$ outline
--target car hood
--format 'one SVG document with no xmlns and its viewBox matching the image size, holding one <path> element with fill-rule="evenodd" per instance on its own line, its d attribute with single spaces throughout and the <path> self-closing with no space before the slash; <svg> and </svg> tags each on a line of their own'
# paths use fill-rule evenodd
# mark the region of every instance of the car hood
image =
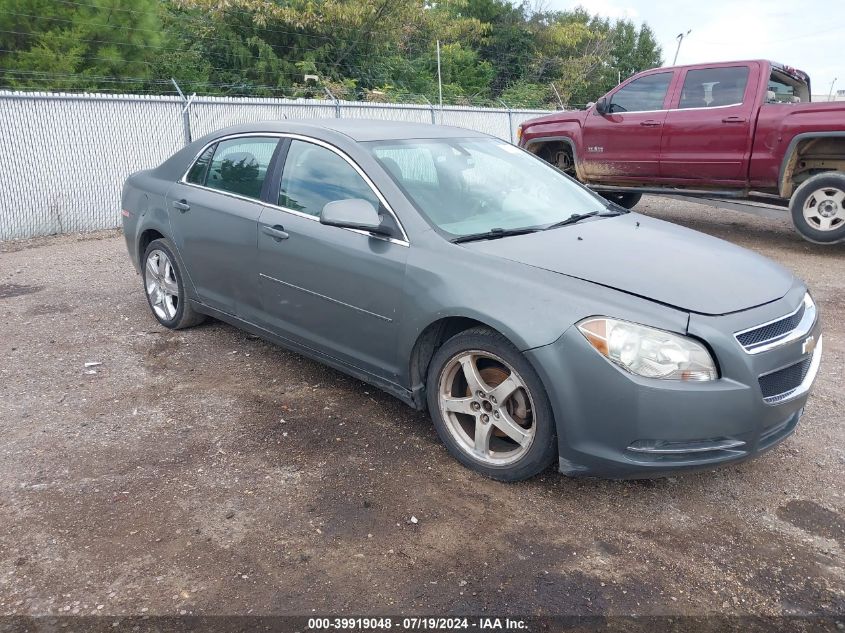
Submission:
<svg viewBox="0 0 845 633">
<path fill-rule="evenodd" d="M 714 315 L 736 312 L 776 300 L 784 296 L 794 283 L 794 275 L 773 261 L 719 239 L 666 222 L 637 214 L 631 213 L 615 217 L 586 220 L 576 224 L 525 235 L 462 244 L 467 248 L 501 258 L 577 278 L 692 312 Z"/>
</svg>

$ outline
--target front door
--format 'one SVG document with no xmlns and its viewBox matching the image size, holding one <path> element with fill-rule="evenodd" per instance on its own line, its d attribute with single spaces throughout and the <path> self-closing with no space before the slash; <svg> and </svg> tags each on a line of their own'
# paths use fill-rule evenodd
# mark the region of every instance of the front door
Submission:
<svg viewBox="0 0 845 633">
<path fill-rule="evenodd" d="M 408 242 L 377 237 L 358 231 L 324 225 L 319 222 L 319 214 L 328 202 L 353 198 L 368 200 L 378 209 L 381 202 L 370 185 L 342 154 L 326 146 L 301 140 L 292 140 L 285 159 L 277 205 L 266 206 L 259 219 L 258 268 L 265 327 L 343 362 L 394 382 L 400 373 L 396 345 L 398 328 L 402 318 L 405 266 L 408 250 Z"/>
<path fill-rule="evenodd" d="M 686 70 L 677 107 L 670 110 L 666 116 L 661 151 L 661 172 L 664 177 L 672 179 L 738 182 L 746 179 L 752 140 L 752 127 L 755 99 L 755 82 L 749 82 L 749 65 Z"/>
<path fill-rule="evenodd" d="M 583 141 L 580 159 L 586 177 L 591 181 L 615 182 L 641 178 L 658 178 L 660 149 L 668 90 L 673 76 L 672 70 L 642 76 L 621 86 L 607 97 L 607 111 L 603 116 L 593 107 L 586 118 L 582 132 Z"/>
<path fill-rule="evenodd" d="M 175 243 L 184 261 L 187 273 L 201 301 L 207 305 L 230 314 L 241 316 L 251 313 L 258 302 L 258 284 L 255 276 L 257 223 L 263 207 L 260 199 L 267 172 L 278 143 L 278 137 L 239 137 L 222 141 L 208 148 L 197 160 L 185 178 L 171 187 L 167 195 Z"/>
</svg>

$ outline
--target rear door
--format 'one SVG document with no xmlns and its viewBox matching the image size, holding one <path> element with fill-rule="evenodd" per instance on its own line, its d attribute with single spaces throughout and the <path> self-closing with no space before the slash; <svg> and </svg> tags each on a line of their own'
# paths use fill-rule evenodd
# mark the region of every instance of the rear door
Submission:
<svg viewBox="0 0 845 633">
<path fill-rule="evenodd" d="M 607 97 L 609 110 L 603 116 L 593 108 L 585 122 L 582 135 L 583 145 L 581 160 L 586 176 L 592 181 L 615 181 L 659 177 L 659 162 L 661 139 L 669 96 L 669 88 L 675 71 L 663 71 L 641 76 L 622 85 Z"/>
<path fill-rule="evenodd" d="M 756 69 L 745 65 L 726 65 L 708 68 L 685 70 L 680 82 L 681 89 L 666 117 L 661 147 L 661 173 L 664 178 L 727 184 L 745 181 L 751 149 L 756 99 Z"/>
<path fill-rule="evenodd" d="M 400 372 L 396 341 L 403 307 L 405 266 L 409 245 L 375 189 L 351 159 L 335 148 L 322 142 L 292 139 L 287 149 L 280 184 L 270 205 L 260 214 L 258 239 L 258 273 L 263 308 L 262 325 L 301 344 L 395 383 Z M 324 225 L 319 222 L 320 213 L 327 202 L 352 198 L 363 199 L 380 208 L 394 225 L 398 239 L 389 239 L 360 231 Z"/>
<path fill-rule="evenodd" d="M 257 280 L 255 276 L 257 223 L 262 210 L 261 195 L 279 139 L 275 137 L 250 136 L 225 139 L 207 148 L 200 156 L 183 180 L 173 185 L 168 193 L 169 211 L 176 245 L 184 261 L 187 273 L 201 301 L 207 305 L 233 315 L 243 316 L 253 312 L 258 300 Z"/>
</svg>

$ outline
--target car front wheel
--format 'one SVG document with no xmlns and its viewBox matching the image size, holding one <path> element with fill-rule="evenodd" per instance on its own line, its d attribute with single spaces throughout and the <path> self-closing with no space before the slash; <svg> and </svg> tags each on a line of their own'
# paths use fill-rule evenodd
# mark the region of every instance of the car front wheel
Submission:
<svg viewBox="0 0 845 633">
<path fill-rule="evenodd" d="M 845 241 L 845 174 L 838 172 L 827 172 L 811 177 L 799 186 L 790 200 L 790 209 L 794 226 L 806 240 L 821 244 L 833 244 Z"/>
<path fill-rule="evenodd" d="M 491 478 L 506 481 L 515 481 L 528 478 L 547 468 L 556 457 L 556 435 L 550 403 L 537 373 L 520 352 L 506 339 L 497 333 L 484 328 L 475 328 L 461 333 L 448 340 L 435 354 L 430 366 L 427 383 L 428 406 L 438 434 L 452 455 L 465 465 Z"/>
<path fill-rule="evenodd" d="M 164 326 L 171 329 L 180 329 L 196 325 L 205 320 L 205 316 L 193 310 L 186 296 L 182 272 L 179 268 L 171 243 L 165 239 L 158 239 L 151 242 L 145 252 L 142 276 L 149 305 L 156 319 Z"/>
</svg>

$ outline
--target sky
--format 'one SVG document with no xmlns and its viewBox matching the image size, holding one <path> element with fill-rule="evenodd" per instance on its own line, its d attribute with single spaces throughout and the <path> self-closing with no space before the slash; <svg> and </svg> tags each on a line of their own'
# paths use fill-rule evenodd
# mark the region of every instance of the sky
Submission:
<svg viewBox="0 0 845 633">
<path fill-rule="evenodd" d="M 564 10 L 582 6 L 590 12 L 613 18 L 628 18 L 637 23 L 646 22 L 655 32 L 662 49 L 665 65 L 671 65 L 677 45 L 676 35 L 692 30 L 682 43 L 677 63 L 686 64 L 761 58 L 773 60 L 803 70 L 811 76 L 812 94 L 828 94 L 832 81 L 838 77 L 833 90 L 845 89 L 845 0 L 540 0 L 542 6 L 551 10 Z"/>
</svg>

